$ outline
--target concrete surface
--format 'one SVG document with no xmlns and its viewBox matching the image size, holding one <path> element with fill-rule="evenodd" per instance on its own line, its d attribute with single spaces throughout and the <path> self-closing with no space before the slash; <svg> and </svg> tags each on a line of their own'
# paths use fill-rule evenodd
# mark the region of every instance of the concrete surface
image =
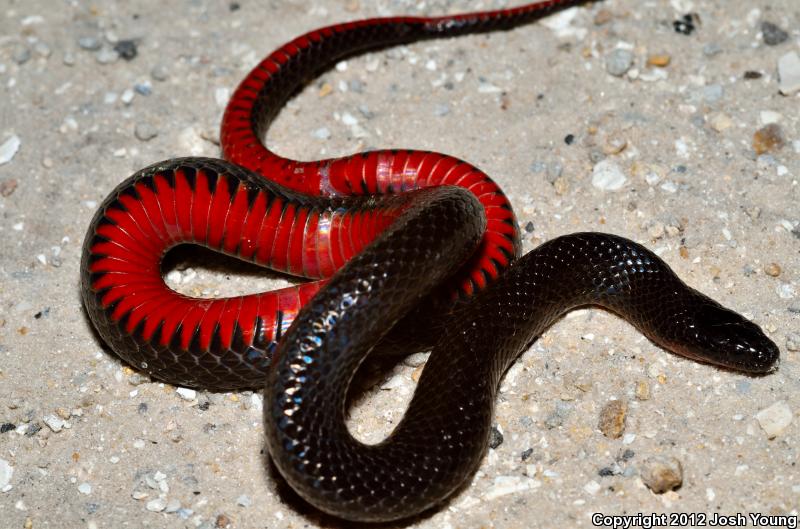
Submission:
<svg viewBox="0 0 800 529">
<path fill-rule="evenodd" d="M 781 347 L 782 363 L 774 375 L 751 377 L 693 363 L 657 348 L 620 319 L 592 309 L 574 313 L 546 333 L 505 377 L 495 420 L 504 439 L 488 455 L 476 477 L 449 504 L 406 525 L 430 528 L 527 527 L 593 527 L 592 514 L 678 513 L 794 515 L 800 502 L 798 427 L 800 276 L 800 118 L 798 93 L 780 94 L 776 69 L 780 59 L 800 47 L 800 10 L 793 0 L 607 0 L 510 32 L 426 42 L 357 57 L 316 79 L 283 110 L 268 135 L 268 144 L 284 154 L 308 160 L 382 146 L 434 149 L 467 159 L 493 175 L 510 196 L 525 236 L 525 251 L 559 234 L 582 230 L 608 231 L 632 238 L 657 251 L 688 283 L 756 321 Z M 213 2 L 204 0 L 105 2 L 1 0 L 0 19 L 0 158 L 9 158 L 0 168 L 0 424 L 0 526 L 12 528 L 239 527 L 346 527 L 297 501 L 264 461 L 259 395 L 187 393 L 144 378 L 118 361 L 96 338 L 81 308 L 78 287 L 79 258 L 86 227 L 98 203 L 122 178 L 159 159 L 196 154 L 216 156 L 219 119 L 230 92 L 261 56 L 300 33 L 336 21 L 391 14 L 436 14 L 507 5 L 501 1 L 313 0 Z M 422 359 L 415 358 L 367 380 L 352 415 L 351 428 L 361 439 L 380 440 L 400 418 Z M 251 267 L 189 255 L 172 277 L 185 292 L 209 296 L 261 290 L 277 281 Z M 655 495 L 640 479 L 653 457 L 677 458 L 682 468 L 682 487 Z M 624 431 L 614 440 L 598 430 L 599 413 L 615 398 L 627 402 Z M 775 122 L 784 142 L 753 142 L 756 131 Z M 694 32 L 678 33 L 672 23 L 693 12 Z M 767 35 L 761 29 L 766 20 L 787 32 Z"/>
</svg>

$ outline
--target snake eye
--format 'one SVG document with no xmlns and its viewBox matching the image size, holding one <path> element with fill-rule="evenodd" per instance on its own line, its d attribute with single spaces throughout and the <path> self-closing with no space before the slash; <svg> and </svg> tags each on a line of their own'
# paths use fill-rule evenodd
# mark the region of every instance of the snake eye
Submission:
<svg viewBox="0 0 800 529">
<path fill-rule="evenodd" d="M 736 313 L 719 305 L 706 303 L 699 307 L 694 314 L 690 333 L 700 353 L 714 363 L 735 369 L 756 373 L 763 373 L 771 371 L 779 358 L 779 349 L 763 332 L 760 327 Z"/>
</svg>

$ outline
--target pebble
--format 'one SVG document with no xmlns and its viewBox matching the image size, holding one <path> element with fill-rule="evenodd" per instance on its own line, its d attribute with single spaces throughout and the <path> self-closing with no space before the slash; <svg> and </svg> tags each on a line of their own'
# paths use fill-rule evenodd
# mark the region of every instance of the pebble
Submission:
<svg viewBox="0 0 800 529">
<path fill-rule="evenodd" d="M 484 499 L 490 501 L 503 496 L 532 489 L 541 486 L 541 482 L 531 478 L 522 476 L 499 476 L 494 479 L 493 485 L 488 489 L 484 495 Z"/>
<path fill-rule="evenodd" d="M 589 494 L 594 495 L 601 490 L 602 486 L 593 479 L 584 485 L 583 490 Z"/>
<path fill-rule="evenodd" d="M 714 43 L 711 43 L 704 45 L 702 50 L 704 55 L 711 57 L 719 54 L 723 51 L 720 45 Z"/>
<path fill-rule="evenodd" d="M 197 395 L 197 391 L 189 388 L 180 387 L 176 389 L 176 393 L 184 400 L 188 401 L 192 401 L 196 399 Z"/>
<path fill-rule="evenodd" d="M 637 400 L 642 401 L 648 401 L 651 397 L 651 389 L 648 381 L 641 380 L 636 383 L 635 392 L 635 396 Z"/>
<path fill-rule="evenodd" d="M 76 60 L 75 56 L 72 52 L 66 51 L 63 56 L 62 59 L 62 63 L 67 66 L 72 66 L 75 64 Z"/>
<path fill-rule="evenodd" d="M 615 49 L 606 56 L 605 65 L 608 73 L 614 76 L 620 77 L 627 73 L 632 66 L 634 57 L 632 52 L 630 50 L 622 49 Z"/>
<path fill-rule="evenodd" d="M 489 445 L 491 449 L 496 449 L 502 444 L 504 440 L 504 436 L 496 426 L 492 426 L 490 432 L 489 441 Z"/>
<path fill-rule="evenodd" d="M 648 56 L 647 62 L 648 66 L 659 67 L 663 68 L 668 66 L 671 62 L 671 56 L 668 54 L 654 54 Z"/>
<path fill-rule="evenodd" d="M 34 44 L 34 51 L 40 56 L 44 58 L 49 58 L 52 53 L 51 49 L 45 42 L 39 41 Z"/>
<path fill-rule="evenodd" d="M 699 16 L 693 13 L 683 15 L 681 19 L 673 21 L 673 27 L 675 31 L 684 35 L 691 35 L 694 31 L 699 22 Z"/>
<path fill-rule="evenodd" d="M 792 410 L 785 401 L 779 401 L 766 408 L 758 412 L 755 417 L 761 427 L 766 433 L 768 438 L 772 439 L 781 434 L 792 421 L 793 417 Z"/>
<path fill-rule="evenodd" d="M 554 411 L 545 419 L 544 424 L 546 428 L 553 429 L 562 426 L 572 409 L 571 405 L 565 402 L 559 401 L 556 405 Z"/>
<path fill-rule="evenodd" d="M 140 122 L 135 125 L 134 133 L 136 138 L 142 141 L 148 141 L 156 137 L 158 133 L 157 129 L 148 123 L 144 122 Z"/>
<path fill-rule="evenodd" d="M 800 351 L 800 333 L 790 332 L 786 338 L 786 346 L 789 351 L 797 352 Z"/>
<path fill-rule="evenodd" d="M 175 513 L 181 509 L 181 504 L 179 500 L 173 498 L 167 502 L 165 507 L 164 512 L 169 513 Z"/>
<path fill-rule="evenodd" d="M 713 103 L 718 101 L 723 98 L 724 92 L 724 88 L 719 84 L 714 84 L 703 87 L 702 91 L 704 100 L 707 103 Z"/>
<path fill-rule="evenodd" d="M 771 263 L 766 265 L 764 269 L 765 273 L 770 276 L 774 277 L 778 277 L 782 271 L 780 266 L 776 263 Z"/>
<path fill-rule="evenodd" d="M 128 88 L 123 91 L 123 92 L 120 98 L 122 102 L 126 105 L 129 105 L 133 100 L 135 96 L 135 91 L 129 88 Z"/>
<path fill-rule="evenodd" d="M 82 494 L 87 495 L 91 494 L 92 490 L 92 488 L 91 484 L 84 482 L 78 486 L 78 491 Z"/>
<path fill-rule="evenodd" d="M 150 72 L 151 77 L 155 80 L 163 82 L 168 79 L 169 75 L 169 68 L 162 64 L 158 64 L 153 67 Z"/>
<path fill-rule="evenodd" d="M 645 461 L 641 470 L 641 478 L 645 485 L 657 494 L 662 494 L 668 491 L 673 490 L 681 486 L 683 470 L 680 461 L 674 457 L 656 456 Z"/>
<path fill-rule="evenodd" d="M 622 188 L 628 180 L 620 167 L 614 161 L 606 159 L 601 161 L 594 166 L 592 177 L 592 185 L 595 187 L 604 191 L 616 191 Z"/>
<path fill-rule="evenodd" d="M 788 283 L 782 283 L 776 287 L 776 291 L 781 299 L 793 299 L 796 295 L 796 290 L 794 286 Z"/>
<path fill-rule="evenodd" d="M 790 95 L 800 90 L 800 57 L 797 52 L 793 51 L 780 57 L 778 64 L 779 90 L 784 95 Z"/>
<path fill-rule="evenodd" d="M 249 507 L 252 503 L 252 501 L 250 497 L 246 495 L 242 495 L 238 497 L 236 501 L 237 505 L 244 507 Z"/>
<path fill-rule="evenodd" d="M 781 149 L 786 143 L 783 132 L 780 126 L 774 122 L 759 129 L 754 133 L 752 145 L 755 152 L 759 155 L 769 152 L 775 152 Z"/>
<path fill-rule="evenodd" d="M 55 415 L 49 414 L 42 419 L 45 424 L 55 433 L 59 432 L 66 426 L 66 422 Z"/>
<path fill-rule="evenodd" d="M 4 459 L 0 459 L 0 491 L 5 492 L 11 489 L 10 482 L 14 471 L 14 467 L 10 465 L 10 463 Z"/>
<path fill-rule="evenodd" d="M 330 138 L 331 136 L 331 130 L 326 127 L 320 127 L 313 132 L 313 136 L 318 139 L 325 140 Z"/>
<path fill-rule="evenodd" d="M 761 27 L 761 29 L 763 36 L 764 43 L 770 46 L 776 46 L 786 41 L 789 36 L 787 32 L 775 24 L 767 21 L 763 21 Z"/>
<path fill-rule="evenodd" d="M 148 96 L 152 94 L 152 84 L 147 80 L 140 83 L 135 83 L 134 88 L 135 92 L 139 94 L 144 96 Z"/>
<path fill-rule="evenodd" d="M 86 37 L 82 37 L 78 39 L 78 43 L 79 47 L 85 50 L 94 51 L 98 51 L 101 47 L 101 42 L 95 37 L 88 36 Z"/>
<path fill-rule="evenodd" d="M 103 47 L 98 51 L 96 52 L 95 57 L 96 61 L 101 64 L 110 64 L 115 62 L 119 59 L 119 54 L 111 48 L 107 47 Z"/>
<path fill-rule="evenodd" d="M 601 411 L 598 423 L 598 427 L 605 436 L 609 438 L 614 439 L 621 437 L 624 431 L 627 411 L 627 402 L 624 400 L 612 400 L 607 403 Z"/>
<path fill-rule="evenodd" d="M 167 505 L 166 500 L 162 498 L 157 498 L 150 501 L 146 504 L 146 510 L 153 512 L 160 512 L 164 511 Z"/>
<path fill-rule="evenodd" d="M 18 151 L 21 144 L 20 137 L 14 134 L 3 142 L 0 146 L 0 165 L 6 164 L 12 160 Z"/>
<path fill-rule="evenodd" d="M 122 58 L 127 61 L 133 60 L 138 54 L 137 45 L 134 40 L 119 40 L 114 46 L 114 51 Z"/>
<path fill-rule="evenodd" d="M 450 112 L 450 106 L 446 104 L 437 104 L 434 109 L 434 113 L 436 116 L 441 117 L 448 115 Z"/>
<path fill-rule="evenodd" d="M 30 49 L 26 46 L 21 44 L 16 46 L 12 52 L 12 60 L 19 65 L 26 63 L 31 58 L 31 54 Z"/>
<path fill-rule="evenodd" d="M 734 126 L 734 121 L 726 114 L 722 112 L 713 114 L 709 118 L 709 124 L 714 130 L 718 132 L 722 132 Z"/>
</svg>

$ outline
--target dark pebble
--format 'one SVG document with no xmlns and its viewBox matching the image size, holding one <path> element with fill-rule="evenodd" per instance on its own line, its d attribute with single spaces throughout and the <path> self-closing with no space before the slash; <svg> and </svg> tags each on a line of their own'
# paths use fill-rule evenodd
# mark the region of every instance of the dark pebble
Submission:
<svg viewBox="0 0 800 529">
<path fill-rule="evenodd" d="M 776 25 L 767 21 L 763 21 L 761 27 L 763 35 L 764 43 L 771 46 L 776 46 L 786 41 L 789 37 L 788 33 Z"/>
<path fill-rule="evenodd" d="M 42 428 L 42 426 L 37 422 L 33 422 L 35 423 L 31 423 L 25 434 L 26 437 L 32 437 L 38 433 Z"/>
<path fill-rule="evenodd" d="M 49 314 L 50 310 L 49 306 L 41 311 L 40 311 L 33 315 L 35 319 L 40 319 L 43 317 L 47 317 Z"/>
<path fill-rule="evenodd" d="M 573 134 L 568 134 L 564 139 L 564 140 L 567 145 L 571 145 L 574 143 L 575 137 Z"/>
<path fill-rule="evenodd" d="M 531 456 L 533 452 L 533 448 L 529 448 L 527 449 L 521 453 L 521 460 L 523 461 L 527 461 Z"/>
<path fill-rule="evenodd" d="M 200 410 L 204 411 L 208 410 L 211 404 L 211 402 L 207 400 L 203 402 L 202 402 L 197 406 Z"/>
<path fill-rule="evenodd" d="M 16 425 L 12 423 L 3 423 L 0 427 L 0 434 L 2 434 L 15 429 Z"/>
<path fill-rule="evenodd" d="M 633 450 L 629 449 L 625 449 L 623 453 L 621 454 L 620 459 L 620 460 L 624 461 L 628 461 L 631 459 L 635 456 L 635 452 Z"/>
<path fill-rule="evenodd" d="M 148 411 L 148 404 L 143 402 L 139 404 L 137 410 L 139 414 L 146 414 Z"/>
<path fill-rule="evenodd" d="M 528 221 L 525 225 L 524 228 L 527 233 L 531 233 L 535 230 L 535 226 L 533 222 L 532 221 Z"/>
<path fill-rule="evenodd" d="M 760 72 L 751 70 L 745 71 L 743 78 L 747 80 L 752 80 L 761 78 L 764 75 Z"/>
<path fill-rule="evenodd" d="M 601 468 L 598 472 L 598 475 L 602 477 L 607 477 L 612 476 L 614 475 L 614 471 L 612 468 L 608 467 L 603 467 L 605 468 Z"/>
<path fill-rule="evenodd" d="M 115 44 L 114 49 L 124 60 L 129 61 L 133 60 L 138 54 L 137 45 L 135 41 L 131 40 L 120 40 Z"/>
<path fill-rule="evenodd" d="M 496 428 L 498 427 L 492 426 L 490 433 L 489 444 L 490 448 L 495 449 L 500 446 L 504 442 L 504 438 L 501 432 Z"/>
<path fill-rule="evenodd" d="M 94 514 L 99 510 L 100 506 L 99 504 L 95 503 L 87 503 L 86 505 L 86 509 L 88 514 Z"/>
<path fill-rule="evenodd" d="M 241 5 L 237 2 L 231 2 L 229 5 L 229 9 L 231 12 L 239 10 L 241 7 Z"/>
<path fill-rule="evenodd" d="M 698 22 L 699 18 L 696 14 L 691 13 L 683 16 L 681 19 L 673 21 L 673 27 L 676 32 L 686 35 L 691 35 L 694 31 Z"/>
</svg>

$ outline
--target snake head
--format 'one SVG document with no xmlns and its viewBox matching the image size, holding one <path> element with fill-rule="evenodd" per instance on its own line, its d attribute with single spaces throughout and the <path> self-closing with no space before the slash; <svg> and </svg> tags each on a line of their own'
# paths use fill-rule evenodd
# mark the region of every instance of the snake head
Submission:
<svg viewBox="0 0 800 529">
<path fill-rule="evenodd" d="M 775 343 L 766 336 L 759 326 L 730 310 L 709 300 L 698 305 L 691 313 L 684 316 L 684 333 L 680 340 L 683 344 L 672 347 L 677 352 L 693 359 L 711 363 L 739 371 L 754 373 L 766 373 L 774 370 L 779 359 L 779 350 Z"/>
</svg>

